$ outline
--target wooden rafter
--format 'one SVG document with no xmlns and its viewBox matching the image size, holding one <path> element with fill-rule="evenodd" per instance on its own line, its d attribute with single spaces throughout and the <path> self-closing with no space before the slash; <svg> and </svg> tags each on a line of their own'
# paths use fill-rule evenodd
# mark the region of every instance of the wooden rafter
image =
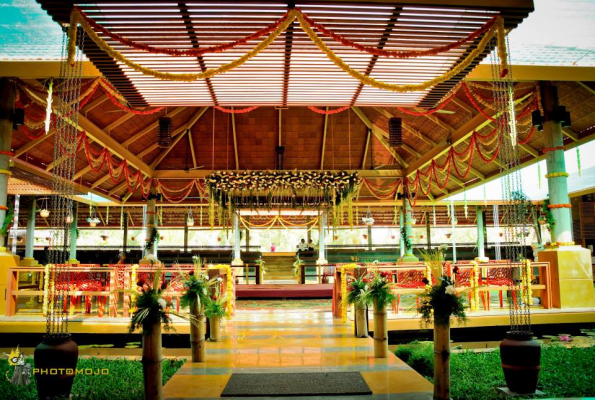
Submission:
<svg viewBox="0 0 595 400">
<path fill-rule="evenodd" d="M 162 151 L 155 159 L 150 166 L 154 170 L 161 162 L 173 149 L 179 142 L 182 138 L 186 137 L 186 135 L 182 134 L 180 134 L 175 137 L 168 148 L 162 150 Z"/>
<path fill-rule="evenodd" d="M 111 131 L 116 128 L 123 124 L 123 123 L 127 121 L 135 116 L 135 114 L 131 113 L 125 113 L 125 114 L 104 128 L 102 129 L 109 134 L 111 134 Z M 121 112 L 120 110 L 116 110 L 116 112 Z"/>
<path fill-rule="evenodd" d="M 365 169 L 366 160 L 367 156 L 372 133 L 372 130 L 368 128 L 367 133 L 366 139 L 364 147 L 364 151 L 362 159 L 361 169 Z"/>
<path fill-rule="evenodd" d="M 149 133 L 158 128 L 160 122 L 157 120 L 141 130 L 122 143 L 123 147 L 127 147 L 134 142 L 139 139 L 145 136 Z M 178 107 L 167 113 L 167 116 L 172 117 L 172 118 L 186 109 L 186 107 Z"/>
<path fill-rule="evenodd" d="M 86 116 L 87 116 L 89 112 L 109 100 L 108 96 L 104 94 L 91 102 L 80 111 Z"/>
<path fill-rule="evenodd" d="M 235 165 L 236 170 L 239 170 L 240 166 L 239 165 L 239 157 L 238 152 L 237 135 L 236 130 L 235 115 L 233 112 L 231 115 L 232 127 L 232 131 L 234 147 Z"/>
<path fill-rule="evenodd" d="M 52 138 L 55 133 L 55 129 L 51 128 L 47 133 L 36 139 L 29 141 L 15 151 L 15 157 L 18 157 L 24 154 L 41 143 L 50 138 Z"/>
<path fill-rule="evenodd" d="M 190 128 L 187 132 L 189 144 L 189 148 L 190 148 L 193 165 L 193 168 L 197 168 L 197 163 L 196 156 L 194 148 L 193 140 L 192 135 L 192 131 Z"/>
<path fill-rule="evenodd" d="M 385 148 L 393 157 L 396 161 L 400 163 L 404 168 L 408 168 L 408 163 L 398 154 L 396 150 L 391 147 L 386 139 L 383 134 L 382 130 L 372 123 L 362 110 L 358 107 L 351 107 L 353 110 L 364 123 L 372 132 Z"/>
<path fill-rule="evenodd" d="M 327 132 L 329 115 L 325 114 L 324 118 L 323 131 L 322 144 L 321 149 L 321 153 L 320 170 L 324 169 L 324 158 L 326 146 L 326 134 Z M 326 110 L 328 113 L 329 108 L 327 105 Z"/>
</svg>

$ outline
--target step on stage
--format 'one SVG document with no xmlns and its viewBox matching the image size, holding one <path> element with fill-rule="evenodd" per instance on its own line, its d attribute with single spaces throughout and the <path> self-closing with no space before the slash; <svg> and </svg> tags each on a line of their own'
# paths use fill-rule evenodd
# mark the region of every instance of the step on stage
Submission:
<svg viewBox="0 0 595 400">
<path fill-rule="evenodd" d="M 305 298 L 332 298 L 332 284 L 272 284 L 250 285 L 244 285 L 240 284 L 236 286 L 236 299 L 245 299 L 264 298 L 273 299 L 294 298 L 298 299 Z"/>
</svg>

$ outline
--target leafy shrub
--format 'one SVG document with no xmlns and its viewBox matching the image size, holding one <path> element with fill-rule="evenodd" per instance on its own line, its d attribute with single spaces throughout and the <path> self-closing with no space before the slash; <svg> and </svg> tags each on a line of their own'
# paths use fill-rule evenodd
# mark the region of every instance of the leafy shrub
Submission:
<svg viewBox="0 0 595 400">
<path fill-rule="evenodd" d="M 94 370 L 106 368 L 110 370 L 108 375 L 76 375 L 72 391 L 73 399 L 98 400 L 112 399 L 125 400 L 135 400 L 144 398 L 143 385 L 142 365 L 140 361 L 121 359 L 79 358 L 77 369 L 83 369 L 90 368 Z M 30 385 L 24 386 L 15 386 L 5 379 L 0 379 L 0 398 L 7 400 L 37 400 L 37 392 L 34 378 L 32 376 Z M 165 384 L 183 364 L 186 360 L 172 359 L 163 361 L 163 383 Z M 0 359 L 0 373 L 2 377 L 12 374 L 13 367 L 9 368 L 7 359 Z M 29 358 L 26 362 L 33 364 L 33 359 Z"/>
</svg>

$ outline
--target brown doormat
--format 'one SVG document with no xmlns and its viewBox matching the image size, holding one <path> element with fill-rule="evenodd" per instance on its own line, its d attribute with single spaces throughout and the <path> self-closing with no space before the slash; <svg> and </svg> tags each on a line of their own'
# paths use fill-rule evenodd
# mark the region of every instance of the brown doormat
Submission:
<svg viewBox="0 0 595 400">
<path fill-rule="evenodd" d="M 293 373 L 233 373 L 220 397 L 248 397 L 271 396 L 314 396 L 363 395 L 372 395 L 371 390 L 359 372 L 323 372 Z"/>
</svg>

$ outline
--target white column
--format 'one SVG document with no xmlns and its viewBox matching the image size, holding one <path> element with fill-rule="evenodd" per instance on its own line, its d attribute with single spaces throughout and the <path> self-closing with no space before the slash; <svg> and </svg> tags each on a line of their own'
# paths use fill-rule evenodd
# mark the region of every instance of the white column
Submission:
<svg viewBox="0 0 595 400">
<path fill-rule="evenodd" d="M 24 259 L 33 260 L 34 252 L 34 239 L 36 211 L 36 200 L 34 197 L 31 202 L 30 208 L 28 212 L 27 218 L 26 243 L 25 251 L 25 255 Z"/>
<path fill-rule="evenodd" d="M 327 215 L 324 211 L 320 216 L 319 233 L 319 253 L 317 263 L 319 265 L 323 265 L 328 263 L 325 256 L 325 235 L 327 220 Z"/>
<path fill-rule="evenodd" d="M 11 235 L 12 239 L 11 253 L 16 255 L 17 247 L 17 237 L 16 233 L 18 228 L 18 222 L 20 206 L 20 195 L 16 194 L 18 195 L 15 195 L 13 220 L 12 229 L 13 234 Z"/>
<path fill-rule="evenodd" d="M 404 216 L 403 209 L 401 206 L 399 209 L 399 240 L 400 246 L 399 244 L 400 254 L 401 259 L 405 254 L 405 241 L 403 240 L 403 236 L 401 232 L 404 227 Z"/>
<path fill-rule="evenodd" d="M 243 261 L 241 259 L 241 244 L 239 224 L 239 216 L 237 212 L 233 214 L 233 231 L 234 239 L 233 250 L 234 258 L 231 265 L 243 265 Z"/>
</svg>

